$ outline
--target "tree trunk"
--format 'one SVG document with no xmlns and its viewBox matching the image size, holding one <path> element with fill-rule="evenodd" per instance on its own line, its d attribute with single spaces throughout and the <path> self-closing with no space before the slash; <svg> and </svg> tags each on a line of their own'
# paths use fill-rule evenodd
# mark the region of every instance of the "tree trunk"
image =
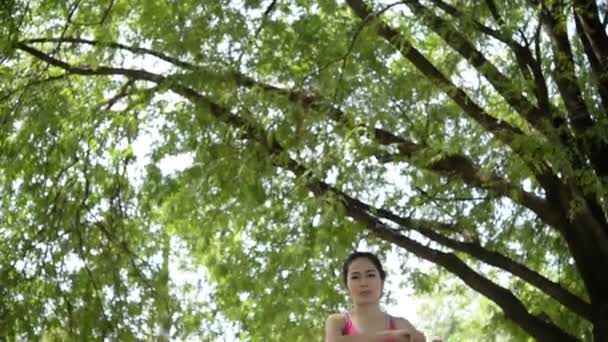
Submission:
<svg viewBox="0 0 608 342">
<path fill-rule="evenodd" d="M 159 284 L 158 289 L 157 307 L 158 327 L 158 341 L 171 341 L 171 313 L 169 305 L 170 293 L 169 291 L 170 287 L 169 267 L 170 247 L 170 238 L 167 234 L 163 232 L 162 265 L 158 277 Z"/>
<path fill-rule="evenodd" d="M 603 300 L 599 304 L 595 303 L 594 309 L 593 332 L 594 341 L 599 342 L 608 341 L 608 294 L 606 291 Z"/>
</svg>

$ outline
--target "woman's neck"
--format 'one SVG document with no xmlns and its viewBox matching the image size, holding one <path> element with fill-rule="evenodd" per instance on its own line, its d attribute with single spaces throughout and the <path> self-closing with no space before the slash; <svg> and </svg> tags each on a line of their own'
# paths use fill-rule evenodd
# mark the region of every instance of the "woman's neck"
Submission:
<svg viewBox="0 0 608 342">
<path fill-rule="evenodd" d="M 368 318 L 377 317 L 384 314 L 380 308 L 379 303 L 368 303 L 370 304 L 357 305 L 357 304 L 353 305 L 352 314 L 359 318 L 363 318 L 364 319 Z"/>
</svg>

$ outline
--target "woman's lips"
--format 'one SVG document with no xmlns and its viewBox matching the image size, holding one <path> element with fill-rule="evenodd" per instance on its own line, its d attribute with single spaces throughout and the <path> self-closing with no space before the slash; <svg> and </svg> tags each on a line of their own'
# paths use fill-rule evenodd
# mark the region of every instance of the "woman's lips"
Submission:
<svg viewBox="0 0 608 342">
<path fill-rule="evenodd" d="M 370 290 L 363 290 L 365 291 L 361 291 L 360 294 L 363 295 L 369 295 L 373 292 Z"/>
</svg>

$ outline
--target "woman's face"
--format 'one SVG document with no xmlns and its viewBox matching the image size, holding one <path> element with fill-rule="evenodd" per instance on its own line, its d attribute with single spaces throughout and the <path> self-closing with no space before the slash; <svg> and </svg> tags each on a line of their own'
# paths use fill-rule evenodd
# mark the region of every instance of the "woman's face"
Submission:
<svg viewBox="0 0 608 342">
<path fill-rule="evenodd" d="M 365 304 L 379 301 L 382 294 L 382 281 L 378 270 L 376 267 L 368 258 L 362 257 L 352 261 L 348 269 L 347 278 L 347 289 L 354 303 L 359 304 Z"/>
</svg>

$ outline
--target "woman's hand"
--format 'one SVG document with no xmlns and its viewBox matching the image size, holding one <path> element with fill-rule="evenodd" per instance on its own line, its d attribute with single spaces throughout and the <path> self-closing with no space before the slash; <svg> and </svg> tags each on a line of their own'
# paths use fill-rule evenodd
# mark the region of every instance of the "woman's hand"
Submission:
<svg viewBox="0 0 608 342">
<path fill-rule="evenodd" d="M 384 331 L 379 334 L 381 342 L 426 342 L 425 336 L 421 333 L 414 329 L 401 329 L 397 330 Z"/>
<path fill-rule="evenodd" d="M 379 332 L 380 339 L 381 341 L 386 342 L 413 342 L 411 339 L 411 333 L 409 330 L 405 329 L 401 329 L 399 330 L 394 330 L 384 331 L 380 333 Z"/>
</svg>

